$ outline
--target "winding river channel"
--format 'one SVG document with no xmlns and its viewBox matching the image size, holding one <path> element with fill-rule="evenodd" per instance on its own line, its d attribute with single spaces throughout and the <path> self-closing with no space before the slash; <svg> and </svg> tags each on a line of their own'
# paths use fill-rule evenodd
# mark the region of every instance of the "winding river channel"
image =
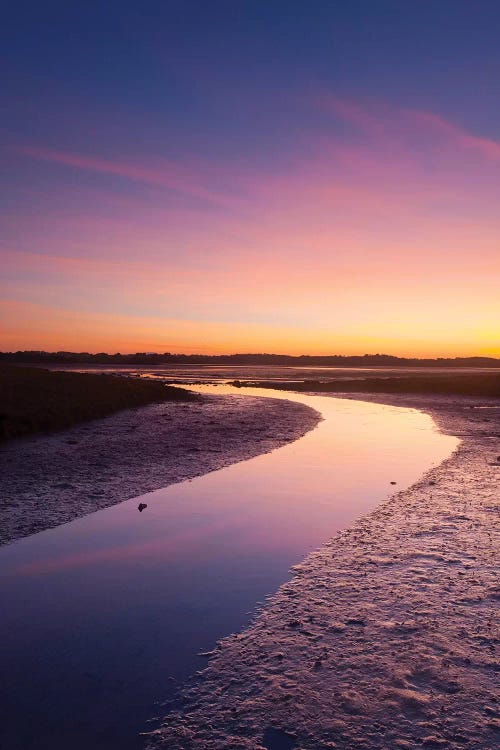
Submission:
<svg viewBox="0 0 500 750">
<path fill-rule="evenodd" d="M 172 697 L 179 685 L 207 662 L 199 653 L 212 650 L 217 640 L 246 626 L 259 603 L 289 577 L 289 568 L 358 516 L 369 511 L 391 493 L 408 487 L 423 473 L 449 455 L 458 441 L 438 432 L 430 417 L 415 410 L 334 398 L 249 389 L 244 393 L 298 401 L 322 413 L 323 421 L 301 439 L 272 452 L 189 481 L 144 495 L 0 548 L 1 723 L 0 746 L 6 750 L 89 750 L 136 750 L 144 745 L 139 733 L 157 727 L 154 719 L 167 711 L 160 703 Z M 203 393 L 243 393 L 229 386 L 197 386 Z M 147 508 L 137 513 L 141 501 Z"/>
</svg>

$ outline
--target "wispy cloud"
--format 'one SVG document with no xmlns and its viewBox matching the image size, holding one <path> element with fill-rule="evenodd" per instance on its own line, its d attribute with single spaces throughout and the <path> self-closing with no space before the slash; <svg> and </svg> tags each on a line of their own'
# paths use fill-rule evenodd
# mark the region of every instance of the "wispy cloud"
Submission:
<svg viewBox="0 0 500 750">
<path fill-rule="evenodd" d="M 500 161 L 500 142 L 492 139 L 471 134 L 440 116 L 436 114 L 428 112 L 415 110 L 406 110 L 405 115 L 418 126 L 424 128 L 448 139 L 451 144 L 463 149 L 475 151 L 485 157 L 494 161 Z"/>
<path fill-rule="evenodd" d="M 423 135 L 435 140 L 435 145 L 442 145 L 443 140 L 452 148 L 470 151 L 494 161 L 500 161 L 500 142 L 494 139 L 471 133 L 436 113 L 413 109 L 402 109 L 379 102 L 364 105 L 354 101 L 345 100 L 329 94 L 315 96 L 315 104 L 322 110 L 347 123 L 360 132 L 375 138 L 392 141 L 397 146 L 417 135 Z"/>
<path fill-rule="evenodd" d="M 15 150 L 25 156 L 74 168 L 94 172 L 117 176 L 129 180 L 148 184 L 185 194 L 193 197 L 229 208 L 233 208 L 240 203 L 235 197 L 203 186 L 201 178 L 191 173 L 182 165 L 175 163 L 167 163 L 162 159 L 161 166 L 157 167 L 92 157 L 80 154 L 55 150 L 32 146 L 18 146 Z"/>
<path fill-rule="evenodd" d="M 329 95 L 306 101 L 303 132 L 287 144 L 287 155 L 271 160 L 196 159 L 187 154 L 178 161 L 155 163 L 136 154 L 122 160 L 32 146 L 19 149 L 23 157 L 98 174 L 114 175 L 132 183 L 157 186 L 162 190 L 115 189 L 109 180 L 67 183 L 63 171 L 46 188 L 41 206 L 31 194 L 26 216 L 16 211 L 8 228 L 9 251 L 4 258 L 4 297 L 47 304 L 54 298 L 69 314 L 46 314 L 47 340 L 63 347 L 76 331 L 85 341 L 113 348 L 112 340 L 148 348 L 164 338 L 179 347 L 231 350 L 240 342 L 270 349 L 363 351 L 368 339 L 389 332 L 400 342 L 419 330 L 425 313 L 438 353 L 457 327 L 464 331 L 475 321 L 468 340 L 479 337 L 484 320 L 498 318 L 498 247 L 500 184 L 498 177 L 500 143 L 469 132 L 437 114 L 373 103 L 348 102 Z M 171 200 L 171 190 L 197 200 Z M 31 327 L 44 336 L 32 312 Z M 27 327 L 22 341 L 34 341 Z M 95 321 L 85 329 L 78 320 Z M 432 321 L 443 320 L 440 330 Z"/>
</svg>

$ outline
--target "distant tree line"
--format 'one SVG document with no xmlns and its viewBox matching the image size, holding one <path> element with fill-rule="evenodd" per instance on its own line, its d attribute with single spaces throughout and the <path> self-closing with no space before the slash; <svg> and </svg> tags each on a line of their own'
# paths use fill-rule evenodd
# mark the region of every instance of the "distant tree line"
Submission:
<svg viewBox="0 0 500 750">
<path fill-rule="evenodd" d="M 260 353 L 217 355 L 156 353 L 137 352 L 133 354 L 72 352 L 18 351 L 16 352 L 0 352 L 0 361 L 33 364 L 55 363 L 66 364 L 76 364 L 169 365 L 177 364 L 210 365 L 216 364 L 225 365 L 267 365 L 357 367 L 486 367 L 500 368 L 500 359 L 487 357 L 425 358 L 406 358 L 382 354 L 367 354 L 360 356 L 328 355 L 324 356 L 306 355 L 297 356 Z"/>
</svg>

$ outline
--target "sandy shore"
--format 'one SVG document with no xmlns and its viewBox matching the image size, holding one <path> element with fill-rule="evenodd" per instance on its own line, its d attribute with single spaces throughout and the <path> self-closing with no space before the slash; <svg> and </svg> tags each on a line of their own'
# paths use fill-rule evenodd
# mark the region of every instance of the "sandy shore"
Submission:
<svg viewBox="0 0 500 750">
<path fill-rule="evenodd" d="M 149 737 L 150 746 L 180 750 L 267 750 L 305 749 L 381 750 L 413 748 L 454 748 L 492 750 L 500 742 L 500 668 L 498 660 L 500 587 L 498 576 L 500 537 L 500 402 L 438 397 L 373 396 L 356 394 L 355 398 L 418 408 L 430 412 L 440 429 L 461 438 L 461 444 L 449 459 L 429 472 L 410 489 L 394 496 L 340 534 L 293 569 L 293 578 L 272 596 L 247 630 L 220 642 L 206 669 L 180 695 L 159 731 Z"/>
<path fill-rule="evenodd" d="M 243 396 L 207 396 L 193 403 L 162 403 L 121 412 L 102 419 L 84 423 L 54 434 L 8 441 L 0 444 L 0 544 L 67 522 L 78 517 L 159 488 L 218 469 L 272 450 L 298 438 L 316 425 L 321 416 L 308 407 L 289 401 Z"/>
</svg>

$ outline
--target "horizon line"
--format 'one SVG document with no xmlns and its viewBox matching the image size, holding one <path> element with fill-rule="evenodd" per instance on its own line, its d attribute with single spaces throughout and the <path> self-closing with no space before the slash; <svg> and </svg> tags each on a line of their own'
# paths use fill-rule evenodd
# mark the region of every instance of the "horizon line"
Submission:
<svg viewBox="0 0 500 750">
<path fill-rule="evenodd" d="M 207 359 L 245 357 L 269 357 L 289 359 L 366 359 L 371 358 L 400 360 L 405 361 L 445 361 L 468 360 L 486 360 L 500 363 L 500 357 L 484 355 L 426 356 L 403 356 L 381 352 L 357 354 L 290 354 L 267 352 L 241 352 L 208 354 L 204 353 L 174 353 L 169 351 L 161 352 L 156 351 L 114 352 L 100 351 L 96 352 L 61 350 L 52 351 L 33 349 L 0 351 L 0 357 L 25 355 L 58 356 L 86 356 L 92 358 L 101 356 L 108 357 L 145 357 L 194 358 Z"/>
</svg>

